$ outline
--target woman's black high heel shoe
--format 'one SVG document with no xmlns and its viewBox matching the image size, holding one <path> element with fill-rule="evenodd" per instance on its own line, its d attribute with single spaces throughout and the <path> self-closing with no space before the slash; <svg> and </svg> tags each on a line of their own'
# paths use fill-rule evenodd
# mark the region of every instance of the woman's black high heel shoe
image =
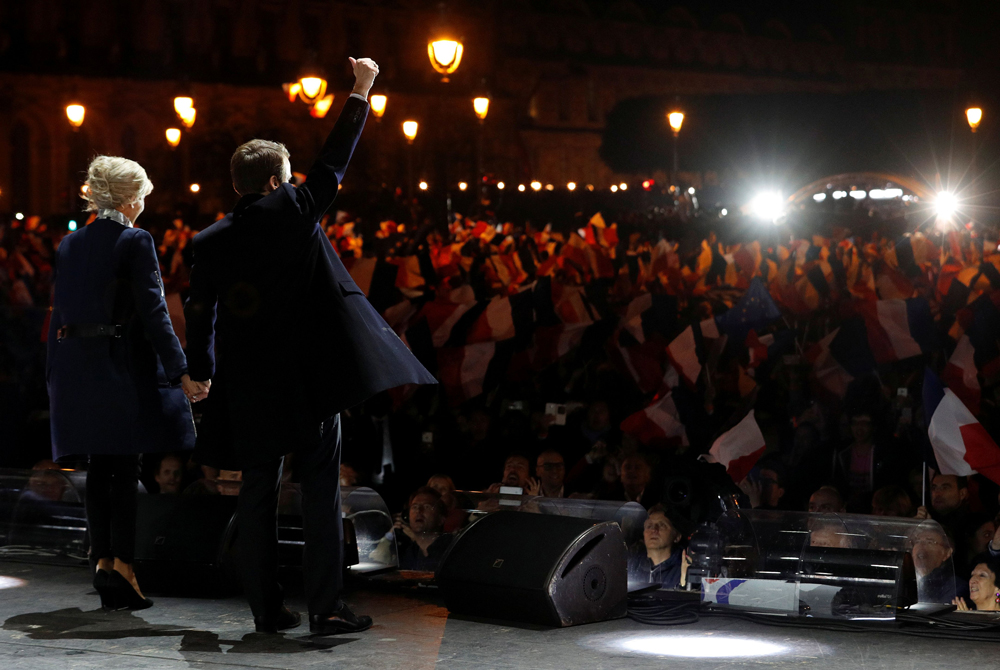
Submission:
<svg viewBox="0 0 1000 670">
<path fill-rule="evenodd" d="M 114 593 L 115 609 L 142 610 L 153 606 L 153 601 L 140 595 L 126 578 L 116 570 L 110 572 L 109 581 L 109 589 Z"/>
<path fill-rule="evenodd" d="M 115 609 L 114 591 L 110 588 L 110 575 L 108 571 L 102 569 L 98 569 L 95 574 L 93 582 L 93 586 L 100 596 L 101 602 L 102 609 Z"/>
</svg>

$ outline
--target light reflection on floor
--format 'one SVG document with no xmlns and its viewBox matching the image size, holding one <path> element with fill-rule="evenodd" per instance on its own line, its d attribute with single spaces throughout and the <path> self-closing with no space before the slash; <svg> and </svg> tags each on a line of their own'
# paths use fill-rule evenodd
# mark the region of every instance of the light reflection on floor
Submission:
<svg viewBox="0 0 1000 670">
<path fill-rule="evenodd" d="M 26 585 L 27 581 L 18 578 L 0 575 L 0 590 L 20 587 Z"/>
<path fill-rule="evenodd" d="M 629 635 L 597 636 L 581 639 L 581 644 L 595 650 L 607 652 L 627 652 L 644 655 L 695 658 L 739 658 L 782 655 L 792 650 L 786 646 L 757 639 L 724 635 L 704 634 L 696 635 L 665 632 L 653 634 L 647 633 Z"/>
</svg>

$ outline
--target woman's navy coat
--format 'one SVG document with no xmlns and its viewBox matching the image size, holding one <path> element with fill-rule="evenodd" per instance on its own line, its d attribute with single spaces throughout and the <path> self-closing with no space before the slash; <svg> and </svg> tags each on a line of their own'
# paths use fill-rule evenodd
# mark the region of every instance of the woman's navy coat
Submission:
<svg viewBox="0 0 1000 670">
<path fill-rule="evenodd" d="M 113 220 L 99 219 L 64 238 L 57 249 L 54 301 L 48 336 L 47 382 L 49 391 L 53 457 L 57 459 L 94 454 L 133 454 L 194 448 L 195 432 L 190 405 L 177 382 L 187 371 L 185 356 L 171 326 L 152 235 L 143 229 L 126 227 Z M 122 324 L 122 337 L 56 337 L 60 327 L 70 324 Z"/>
</svg>

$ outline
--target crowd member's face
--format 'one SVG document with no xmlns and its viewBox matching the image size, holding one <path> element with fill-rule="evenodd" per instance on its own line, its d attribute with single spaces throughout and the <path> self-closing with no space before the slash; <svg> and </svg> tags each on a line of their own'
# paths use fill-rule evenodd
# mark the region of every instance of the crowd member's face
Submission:
<svg viewBox="0 0 1000 670">
<path fill-rule="evenodd" d="M 830 491 L 822 490 L 818 490 L 810 496 L 808 506 L 808 511 L 814 513 L 837 513 L 841 512 L 840 503 L 837 496 Z"/>
<path fill-rule="evenodd" d="M 836 528 L 832 526 L 821 526 L 811 531 L 810 536 L 810 546 L 815 547 L 822 547 L 835 548 L 844 547 L 847 538 Z"/>
<path fill-rule="evenodd" d="M 972 556 L 975 556 L 986 551 L 989 544 L 992 540 L 996 531 L 996 527 L 993 521 L 987 521 L 980 526 L 975 532 L 972 538 Z"/>
<path fill-rule="evenodd" d="M 169 457 L 162 460 L 158 471 L 155 480 L 158 484 L 160 493 L 167 493 L 171 494 L 179 492 L 182 475 L 182 465 L 178 458 Z"/>
<path fill-rule="evenodd" d="M 784 489 L 779 484 L 779 478 L 775 471 L 768 469 L 760 469 L 760 481 L 762 485 L 762 494 L 763 498 L 768 505 L 772 507 L 776 507 L 784 493 Z"/>
<path fill-rule="evenodd" d="M 443 519 L 440 513 L 437 502 L 430 494 L 418 494 L 411 502 L 409 508 L 409 526 L 415 533 L 427 533 L 440 532 L 443 526 Z"/>
<path fill-rule="evenodd" d="M 358 482 L 358 477 L 357 473 L 351 465 L 347 464 L 341 464 L 340 469 L 340 481 L 342 486 L 356 486 Z"/>
<path fill-rule="evenodd" d="M 968 496 L 968 488 L 959 488 L 958 479 L 956 475 L 936 475 L 933 480 L 931 486 L 932 506 L 935 511 L 941 514 L 947 514 L 959 508 Z"/>
<path fill-rule="evenodd" d="M 66 487 L 66 480 L 59 474 L 51 470 L 35 470 L 31 476 L 28 483 L 28 489 L 43 499 L 55 502 L 61 500 Z"/>
<path fill-rule="evenodd" d="M 982 563 L 975 566 L 970 577 L 969 584 L 970 595 L 972 600 L 977 603 L 996 598 L 998 587 L 996 581 L 996 575 L 989 569 L 987 565 Z"/>
<path fill-rule="evenodd" d="M 591 430 L 597 431 L 607 429 L 610 425 L 610 412 L 607 404 L 602 401 L 596 401 L 589 406 L 588 411 L 588 425 Z"/>
<path fill-rule="evenodd" d="M 538 458 L 536 464 L 536 475 L 547 490 L 551 491 L 555 491 L 562 487 L 565 479 L 565 465 L 564 460 L 561 455 L 554 453 L 543 453 Z"/>
<path fill-rule="evenodd" d="M 922 576 L 928 574 L 943 564 L 951 555 L 953 550 L 949 545 L 946 537 L 932 530 L 921 530 L 913 538 L 913 544 L 912 555 L 917 573 Z"/>
<path fill-rule="evenodd" d="M 873 434 L 872 418 L 868 415 L 857 415 L 852 418 L 851 423 L 851 432 L 855 441 L 862 444 L 866 444 L 870 442 Z"/>
<path fill-rule="evenodd" d="M 437 491 L 443 496 L 448 495 L 454 491 L 454 489 L 449 480 L 443 477 L 431 477 L 428 481 L 427 486 Z"/>
<path fill-rule="evenodd" d="M 626 488 L 635 489 L 643 489 L 649 483 L 651 476 L 650 469 L 645 460 L 639 457 L 629 457 L 622 463 L 621 470 L 621 482 Z"/>
<path fill-rule="evenodd" d="M 644 544 L 648 550 L 660 550 L 673 547 L 680 539 L 680 534 L 672 525 L 669 519 L 661 512 L 653 512 L 645 522 L 644 527 Z"/>
<path fill-rule="evenodd" d="M 530 466 L 528 460 L 523 457 L 516 456 L 508 458 L 505 463 L 502 482 L 505 486 L 518 487 L 524 488 L 530 476 Z"/>
</svg>

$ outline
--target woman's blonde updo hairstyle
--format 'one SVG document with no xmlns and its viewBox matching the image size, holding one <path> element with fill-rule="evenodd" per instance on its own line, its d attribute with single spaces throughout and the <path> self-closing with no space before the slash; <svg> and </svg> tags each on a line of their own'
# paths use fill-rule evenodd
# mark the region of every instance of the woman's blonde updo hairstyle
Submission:
<svg viewBox="0 0 1000 670">
<path fill-rule="evenodd" d="M 94 158 L 89 166 L 85 193 L 82 197 L 88 202 L 86 210 L 113 209 L 142 200 L 153 190 L 153 185 L 142 166 L 136 162 L 125 158 L 101 155 Z"/>
</svg>

